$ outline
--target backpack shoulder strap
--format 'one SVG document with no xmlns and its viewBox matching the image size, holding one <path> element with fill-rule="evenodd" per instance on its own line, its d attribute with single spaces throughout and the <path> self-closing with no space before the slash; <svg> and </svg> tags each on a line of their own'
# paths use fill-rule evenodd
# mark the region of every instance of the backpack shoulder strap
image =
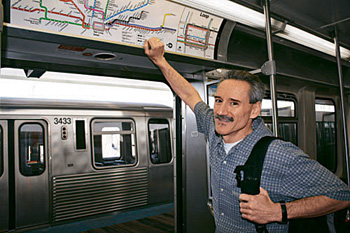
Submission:
<svg viewBox="0 0 350 233">
<path fill-rule="evenodd" d="M 242 193 L 250 194 L 254 195 L 259 194 L 260 190 L 260 183 L 263 166 L 264 161 L 265 157 L 268 147 L 273 140 L 278 138 L 270 136 L 265 136 L 258 141 L 253 148 L 253 149 L 245 164 L 240 166 L 237 166 L 235 170 L 237 182 L 237 186 L 241 188 Z"/>
</svg>

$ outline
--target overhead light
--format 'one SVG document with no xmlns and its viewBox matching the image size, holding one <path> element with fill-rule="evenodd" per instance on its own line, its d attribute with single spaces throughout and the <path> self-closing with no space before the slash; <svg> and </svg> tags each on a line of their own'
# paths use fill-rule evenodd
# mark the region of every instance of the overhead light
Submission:
<svg viewBox="0 0 350 233">
<path fill-rule="evenodd" d="M 253 10 L 231 1 L 227 0 L 171 0 L 173 1 L 193 8 L 198 9 L 229 20 L 237 22 L 256 28 L 265 28 L 265 19 L 264 15 L 259 12 Z"/>
<path fill-rule="evenodd" d="M 286 27 L 284 31 L 280 33 L 278 33 L 275 35 L 302 45 L 333 56 L 336 56 L 335 51 L 335 44 L 312 34 L 295 27 L 290 25 L 286 25 Z M 340 47 L 341 58 L 345 60 L 350 60 L 350 50 Z"/>
<path fill-rule="evenodd" d="M 171 0 L 171 1 L 179 3 L 183 5 L 207 12 L 208 13 L 233 21 L 255 28 L 260 29 L 265 29 L 265 16 L 261 13 L 239 4 L 228 0 Z M 322 38 L 316 36 L 312 34 L 290 25 L 286 25 L 285 30 L 280 32 L 275 35 L 282 38 L 283 38 L 302 45 L 330 55 L 335 57 L 335 44 Z M 340 47 L 341 58 L 345 60 L 350 60 L 350 50 L 343 47 Z M 283 24 L 284 23 L 272 18 L 271 21 L 272 27 Z"/>
</svg>

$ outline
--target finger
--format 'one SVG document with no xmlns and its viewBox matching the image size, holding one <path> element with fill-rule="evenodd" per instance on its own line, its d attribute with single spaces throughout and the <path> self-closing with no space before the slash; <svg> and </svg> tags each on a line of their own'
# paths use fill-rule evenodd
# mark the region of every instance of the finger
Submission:
<svg viewBox="0 0 350 233">
<path fill-rule="evenodd" d="M 246 213 L 247 209 L 248 211 L 248 206 L 244 204 L 246 204 L 246 202 L 240 202 L 240 206 L 239 204 L 241 213 Z"/>
<path fill-rule="evenodd" d="M 242 218 L 250 221 L 258 223 L 258 219 L 253 215 L 247 214 L 242 214 L 242 216 L 241 214 Z"/>
<path fill-rule="evenodd" d="M 150 41 L 155 41 L 160 40 L 156 37 L 153 37 L 148 40 Z"/>
<path fill-rule="evenodd" d="M 249 206 L 242 205 L 242 201 L 240 205 L 239 203 L 239 211 L 243 214 L 247 214 L 248 212 L 249 210 L 250 212 Z"/>
<path fill-rule="evenodd" d="M 250 219 L 249 220 L 253 217 L 253 215 L 251 211 L 246 209 L 242 209 L 240 210 L 242 218 L 246 219 Z"/>
<path fill-rule="evenodd" d="M 161 40 L 157 37 L 153 37 L 148 40 L 153 41 L 161 42 L 159 41 Z"/>
<path fill-rule="evenodd" d="M 151 50 L 156 48 L 157 46 L 156 47 L 157 42 L 157 38 L 154 38 L 154 37 L 148 40 L 148 50 Z"/>
<path fill-rule="evenodd" d="M 241 194 L 239 197 L 239 201 L 243 202 L 247 202 L 251 199 L 251 195 L 245 194 Z"/>
<path fill-rule="evenodd" d="M 154 37 L 150 39 L 149 42 L 151 47 L 155 49 L 158 48 L 159 48 L 163 46 L 163 44 L 159 38 Z"/>
<path fill-rule="evenodd" d="M 268 190 L 266 190 L 261 187 L 260 188 L 260 194 L 258 194 L 266 197 L 269 199 L 270 199 L 269 195 L 267 191 Z"/>
<path fill-rule="evenodd" d="M 252 208 L 252 204 L 249 202 L 240 202 L 239 207 L 240 205 L 240 209 L 245 210 L 251 210 Z"/>
<path fill-rule="evenodd" d="M 147 38 L 144 42 L 144 50 L 146 54 L 148 54 L 150 49 L 150 46 L 148 41 Z"/>
<path fill-rule="evenodd" d="M 250 220 L 249 219 L 249 215 L 245 214 L 243 214 L 240 216 L 244 219 Z"/>
</svg>

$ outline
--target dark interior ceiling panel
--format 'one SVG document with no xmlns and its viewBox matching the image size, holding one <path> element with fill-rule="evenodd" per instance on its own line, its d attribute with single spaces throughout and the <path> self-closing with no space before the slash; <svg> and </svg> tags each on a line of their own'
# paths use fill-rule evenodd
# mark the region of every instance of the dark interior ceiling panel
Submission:
<svg viewBox="0 0 350 233">
<path fill-rule="evenodd" d="M 333 41 L 333 36 L 335 28 L 336 27 L 339 33 L 339 38 L 342 46 L 350 49 L 350 4 L 349 0 L 270 0 L 270 6 L 271 16 L 287 20 L 291 24 L 293 24 L 311 32 L 316 33 L 321 36 L 330 41 Z M 262 12 L 261 0 L 232 0 L 235 2 L 249 6 L 261 11 Z"/>
</svg>

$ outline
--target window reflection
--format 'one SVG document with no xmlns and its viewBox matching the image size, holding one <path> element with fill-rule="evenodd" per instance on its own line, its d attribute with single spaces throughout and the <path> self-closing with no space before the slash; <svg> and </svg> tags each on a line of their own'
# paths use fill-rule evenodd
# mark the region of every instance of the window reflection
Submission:
<svg viewBox="0 0 350 233">
<path fill-rule="evenodd" d="M 337 154 L 336 147 L 336 136 L 335 113 L 335 104 L 330 100 L 316 99 L 315 105 L 316 119 L 316 126 L 317 148 L 317 161 L 319 162 L 331 171 L 334 172 L 336 171 L 336 165 L 337 161 L 336 152 Z"/>
<path fill-rule="evenodd" d="M 295 117 L 295 105 L 293 101 L 285 100 L 277 100 L 278 116 L 279 117 Z M 262 103 L 261 116 L 272 116 L 272 103 L 270 99 L 263 99 Z"/>
<path fill-rule="evenodd" d="M 168 163 L 171 161 L 171 149 L 170 136 L 169 125 L 167 121 L 165 119 L 161 120 L 156 120 L 154 119 L 149 121 L 149 135 L 150 159 L 153 164 Z"/>
<path fill-rule="evenodd" d="M 38 175 L 43 173 L 45 169 L 45 157 L 44 134 L 44 129 L 41 124 L 35 123 L 28 123 L 20 126 L 19 131 L 19 149 L 20 157 L 19 155 L 20 165 L 20 170 L 23 175 L 28 176 Z"/>
</svg>

